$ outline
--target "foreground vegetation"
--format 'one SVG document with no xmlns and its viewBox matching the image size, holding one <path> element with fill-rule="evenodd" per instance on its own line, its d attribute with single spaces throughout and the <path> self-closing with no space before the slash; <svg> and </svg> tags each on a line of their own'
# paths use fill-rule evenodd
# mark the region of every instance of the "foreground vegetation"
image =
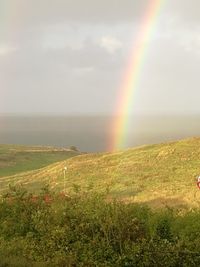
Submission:
<svg viewBox="0 0 200 267">
<path fill-rule="evenodd" d="M 62 161 L 74 156 L 78 156 L 79 152 L 65 149 L 49 147 L 29 146 L 7 145 L 0 145 L 0 177 L 16 174 L 27 171 L 38 169 L 59 161 Z"/>
<path fill-rule="evenodd" d="M 130 202 L 147 204 L 153 207 L 170 206 L 178 206 L 186 208 L 195 207 L 200 207 L 200 192 L 196 185 L 196 179 L 200 172 L 200 138 L 193 138 L 175 142 L 146 146 L 113 153 L 106 153 L 88 154 L 77 156 L 61 162 L 55 163 L 39 170 L 32 171 L 21 174 L 21 173 L 7 177 L 0 178 L 0 195 L 7 189 L 9 184 L 23 184 L 29 190 L 36 193 L 47 182 L 52 189 L 59 191 L 63 190 L 65 183 L 67 193 L 70 194 L 75 186 L 84 191 L 89 191 L 95 193 L 108 191 L 110 199 L 115 198 L 130 203 Z M 63 168 L 67 165 L 66 181 L 64 182 Z"/>
<path fill-rule="evenodd" d="M 12 188 L 8 194 L 4 196 L 0 204 L 0 266 L 21 266 L 70 266 L 117 266 L 121 267 L 142 266 L 200 266 L 200 210 L 183 211 L 166 208 L 158 211 L 154 211 L 147 207 L 134 204 L 125 204 L 115 201 L 106 201 L 106 195 L 96 195 L 80 192 L 75 188 L 71 196 L 60 193 L 51 193 L 46 187 L 37 195 L 31 194 L 22 189 Z"/>
</svg>

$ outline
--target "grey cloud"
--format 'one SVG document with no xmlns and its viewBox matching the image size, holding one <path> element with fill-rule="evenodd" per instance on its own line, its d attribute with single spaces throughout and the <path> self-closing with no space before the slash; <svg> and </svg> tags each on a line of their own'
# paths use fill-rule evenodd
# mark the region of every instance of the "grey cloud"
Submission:
<svg viewBox="0 0 200 267">
<path fill-rule="evenodd" d="M 22 12 L 24 18 L 27 23 L 37 23 L 41 22 L 43 23 L 57 21 L 83 21 L 91 23 L 92 22 L 101 22 L 101 23 L 125 21 L 132 21 L 136 17 L 138 18 L 143 12 L 145 7 L 148 5 L 149 1 L 147 0 L 134 1 L 132 0 L 103 0 L 99 1 L 95 0 L 55 0 L 51 1 L 47 0 L 5 0 L 1 0 L 1 6 L 3 6 L 17 10 L 19 14 Z"/>
<path fill-rule="evenodd" d="M 50 23 L 68 21 L 91 23 L 111 23 L 132 22 L 142 17 L 145 13 L 151 4 L 152 0 L 100 0 L 51 0 L 53 1 L 45 0 L 0 0 L 0 6 L 5 12 L 13 15 L 12 22 L 16 28 L 22 24 L 26 24 L 29 26 L 43 23 L 48 24 Z M 160 13 L 167 13 L 171 16 L 179 17 L 186 22 L 195 21 L 199 21 L 200 19 L 199 13 L 200 7 L 200 0 L 160 0 L 163 4 Z"/>
<path fill-rule="evenodd" d="M 1 80 L 5 87 L 4 99 L 7 104 L 7 109 L 13 112 L 21 112 L 25 110 L 28 112 L 37 112 L 38 108 L 42 112 L 50 112 L 55 109 L 58 112 L 82 112 L 80 111 L 91 112 L 94 110 L 101 112 L 102 106 L 104 111 L 111 112 L 111 103 L 113 95 L 117 86 L 117 82 L 122 62 L 120 54 L 114 56 L 109 54 L 102 48 L 96 45 L 91 40 L 87 40 L 79 50 L 75 50 L 69 46 L 62 49 L 39 49 L 32 47 L 24 46 L 22 50 L 18 50 L 12 58 L 0 62 Z M 22 99 L 26 99 L 26 101 L 22 103 Z"/>
<path fill-rule="evenodd" d="M 143 72 L 141 76 L 139 88 L 137 88 L 137 100 L 135 104 L 135 108 L 143 112 L 146 110 L 147 114 L 150 111 L 156 113 L 190 113 L 199 112 L 199 104 L 200 92 L 198 88 L 200 81 L 199 73 L 200 65 L 200 57 L 197 57 L 195 53 L 189 53 L 181 46 L 172 40 L 164 40 L 158 44 L 154 44 L 154 45 L 144 67 Z"/>
<path fill-rule="evenodd" d="M 82 44 L 81 48 L 77 49 L 73 49 L 71 46 L 67 46 L 61 49 L 52 49 L 50 48 L 46 49 L 41 47 L 25 45 L 20 49 L 13 52 L 12 57 L 7 59 L 7 64 L 5 58 L 4 61 L 0 61 L 1 71 L 6 73 L 15 69 L 18 74 L 21 68 L 26 73 L 31 73 L 33 76 L 36 73 L 40 73 L 44 74 L 49 72 L 51 67 L 55 72 L 59 71 L 63 68 L 70 70 L 84 68 L 82 69 L 91 68 L 100 71 L 100 70 L 117 69 L 123 64 L 123 55 L 119 50 L 112 54 L 108 53 L 105 49 L 90 39 L 86 39 Z"/>
<path fill-rule="evenodd" d="M 92 0 L 76 0 L 72 1 L 66 0 L 0 0 L 0 7 L 4 7 L 12 24 L 7 34 L 2 35 L 0 62 L 0 79 L 4 103 L 0 111 L 27 112 L 63 112 L 67 113 L 80 112 L 112 112 L 116 101 L 117 94 L 122 84 L 122 78 L 125 74 L 129 60 L 129 54 L 135 44 L 133 39 L 137 39 L 140 21 L 150 0 L 104 0 L 100 1 Z M 200 68 L 199 41 L 199 20 L 200 0 L 165 0 L 156 29 L 155 37 L 151 41 L 136 93 L 136 102 L 134 108 L 145 112 L 157 111 L 162 112 L 181 111 L 184 107 L 188 110 L 198 110 L 199 91 L 198 86 L 200 79 L 198 73 Z M 106 36 L 118 39 L 122 46 L 113 53 L 109 53 L 100 43 L 101 38 Z M 9 55 L 9 47 L 14 49 Z M 4 27 L 0 27 L 0 31 L 5 31 Z"/>
<path fill-rule="evenodd" d="M 182 23 L 190 25 L 190 23 L 200 22 L 200 1 L 198 0 L 169 0 L 167 1 L 163 1 L 165 2 L 163 5 L 163 12 L 168 11 L 168 14 L 172 16 L 174 16 L 180 19 L 181 19 Z"/>
</svg>

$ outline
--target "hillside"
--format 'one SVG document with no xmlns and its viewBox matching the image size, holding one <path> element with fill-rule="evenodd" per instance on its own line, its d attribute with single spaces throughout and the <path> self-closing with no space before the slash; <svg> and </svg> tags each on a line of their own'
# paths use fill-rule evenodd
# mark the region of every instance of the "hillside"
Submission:
<svg viewBox="0 0 200 267">
<path fill-rule="evenodd" d="M 199 206 L 200 192 L 196 185 L 196 178 L 200 173 L 200 138 L 194 138 L 176 142 L 140 147 L 114 153 L 105 153 L 81 155 L 51 165 L 41 169 L 1 178 L 0 183 L 1 193 L 3 193 L 9 184 L 22 184 L 33 191 L 38 189 L 45 184 L 49 183 L 51 188 L 62 191 L 64 187 L 63 168 L 67 165 L 66 186 L 66 193 L 76 190 L 86 190 L 101 192 L 107 192 L 108 197 L 116 197 L 125 201 L 134 202 L 147 203 L 153 206 L 167 205 L 172 206 L 176 205 L 183 206 Z"/>
<path fill-rule="evenodd" d="M 0 177 L 17 174 L 21 172 L 33 170 L 41 168 L 53 163 L 78 155 L 79 153 L 65 149 L 51 147 L 29 146 L 7 145 L 0 145 Z"/>
</svg>

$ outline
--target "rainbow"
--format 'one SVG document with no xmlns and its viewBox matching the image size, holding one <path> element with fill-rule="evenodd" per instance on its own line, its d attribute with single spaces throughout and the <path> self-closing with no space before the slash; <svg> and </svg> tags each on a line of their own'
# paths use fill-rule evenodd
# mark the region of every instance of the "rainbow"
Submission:
<svg viewBox="0 0 200 267">
<path fill-rule="evenodd" d="M 145 60 L 149 45 L 155 30 L 156 23 L 157 23 L 164 0 L 149 0 L 150 4 L 148 6 L 145 14 L 143 19 L 141 23 L 141 28 L 139 32 L 139 35 L 134 43 L 134 48 L 131 54 L 130 60 L 123 84 L 120 90 L 117 103 L 116 111 L 116 115 L 113 120 L 111 132 L 111 137 L 109 141 L 109 146 L 108 150 L 113 151 L 124 148 L 126 142 L 130 116 L 133 104 L 134 93 L 137 87 Z"/>
</svg>

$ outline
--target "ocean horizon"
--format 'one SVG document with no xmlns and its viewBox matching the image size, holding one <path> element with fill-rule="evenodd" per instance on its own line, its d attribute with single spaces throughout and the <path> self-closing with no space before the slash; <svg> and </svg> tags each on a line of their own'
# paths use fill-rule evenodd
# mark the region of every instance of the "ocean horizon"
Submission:
<svg viewBox="0 0 200 267">
<path fill-rule="evenodd" d="M 88 116 L 44 115 L 14 115 L 0 115 L 0 144 L 36 145 L 52 146 L 57 147 L 66 147 L 75 146 L 80 150 L 86 152 L 106 152 L 110 141 L 111 132 L 113 117 L 111 116 L 98 116 L 100 115 Z M 124 148 L 133 147 L 176 140 L 200 135 L 200 131 L 199 116 L 194 115 L 186 116 L 160 116 L 147 115 L 143 116 L 135 116 L 130 119 L 130 127 L 127 134 L 127 142 L 124 146 Z"/>
</svg>

